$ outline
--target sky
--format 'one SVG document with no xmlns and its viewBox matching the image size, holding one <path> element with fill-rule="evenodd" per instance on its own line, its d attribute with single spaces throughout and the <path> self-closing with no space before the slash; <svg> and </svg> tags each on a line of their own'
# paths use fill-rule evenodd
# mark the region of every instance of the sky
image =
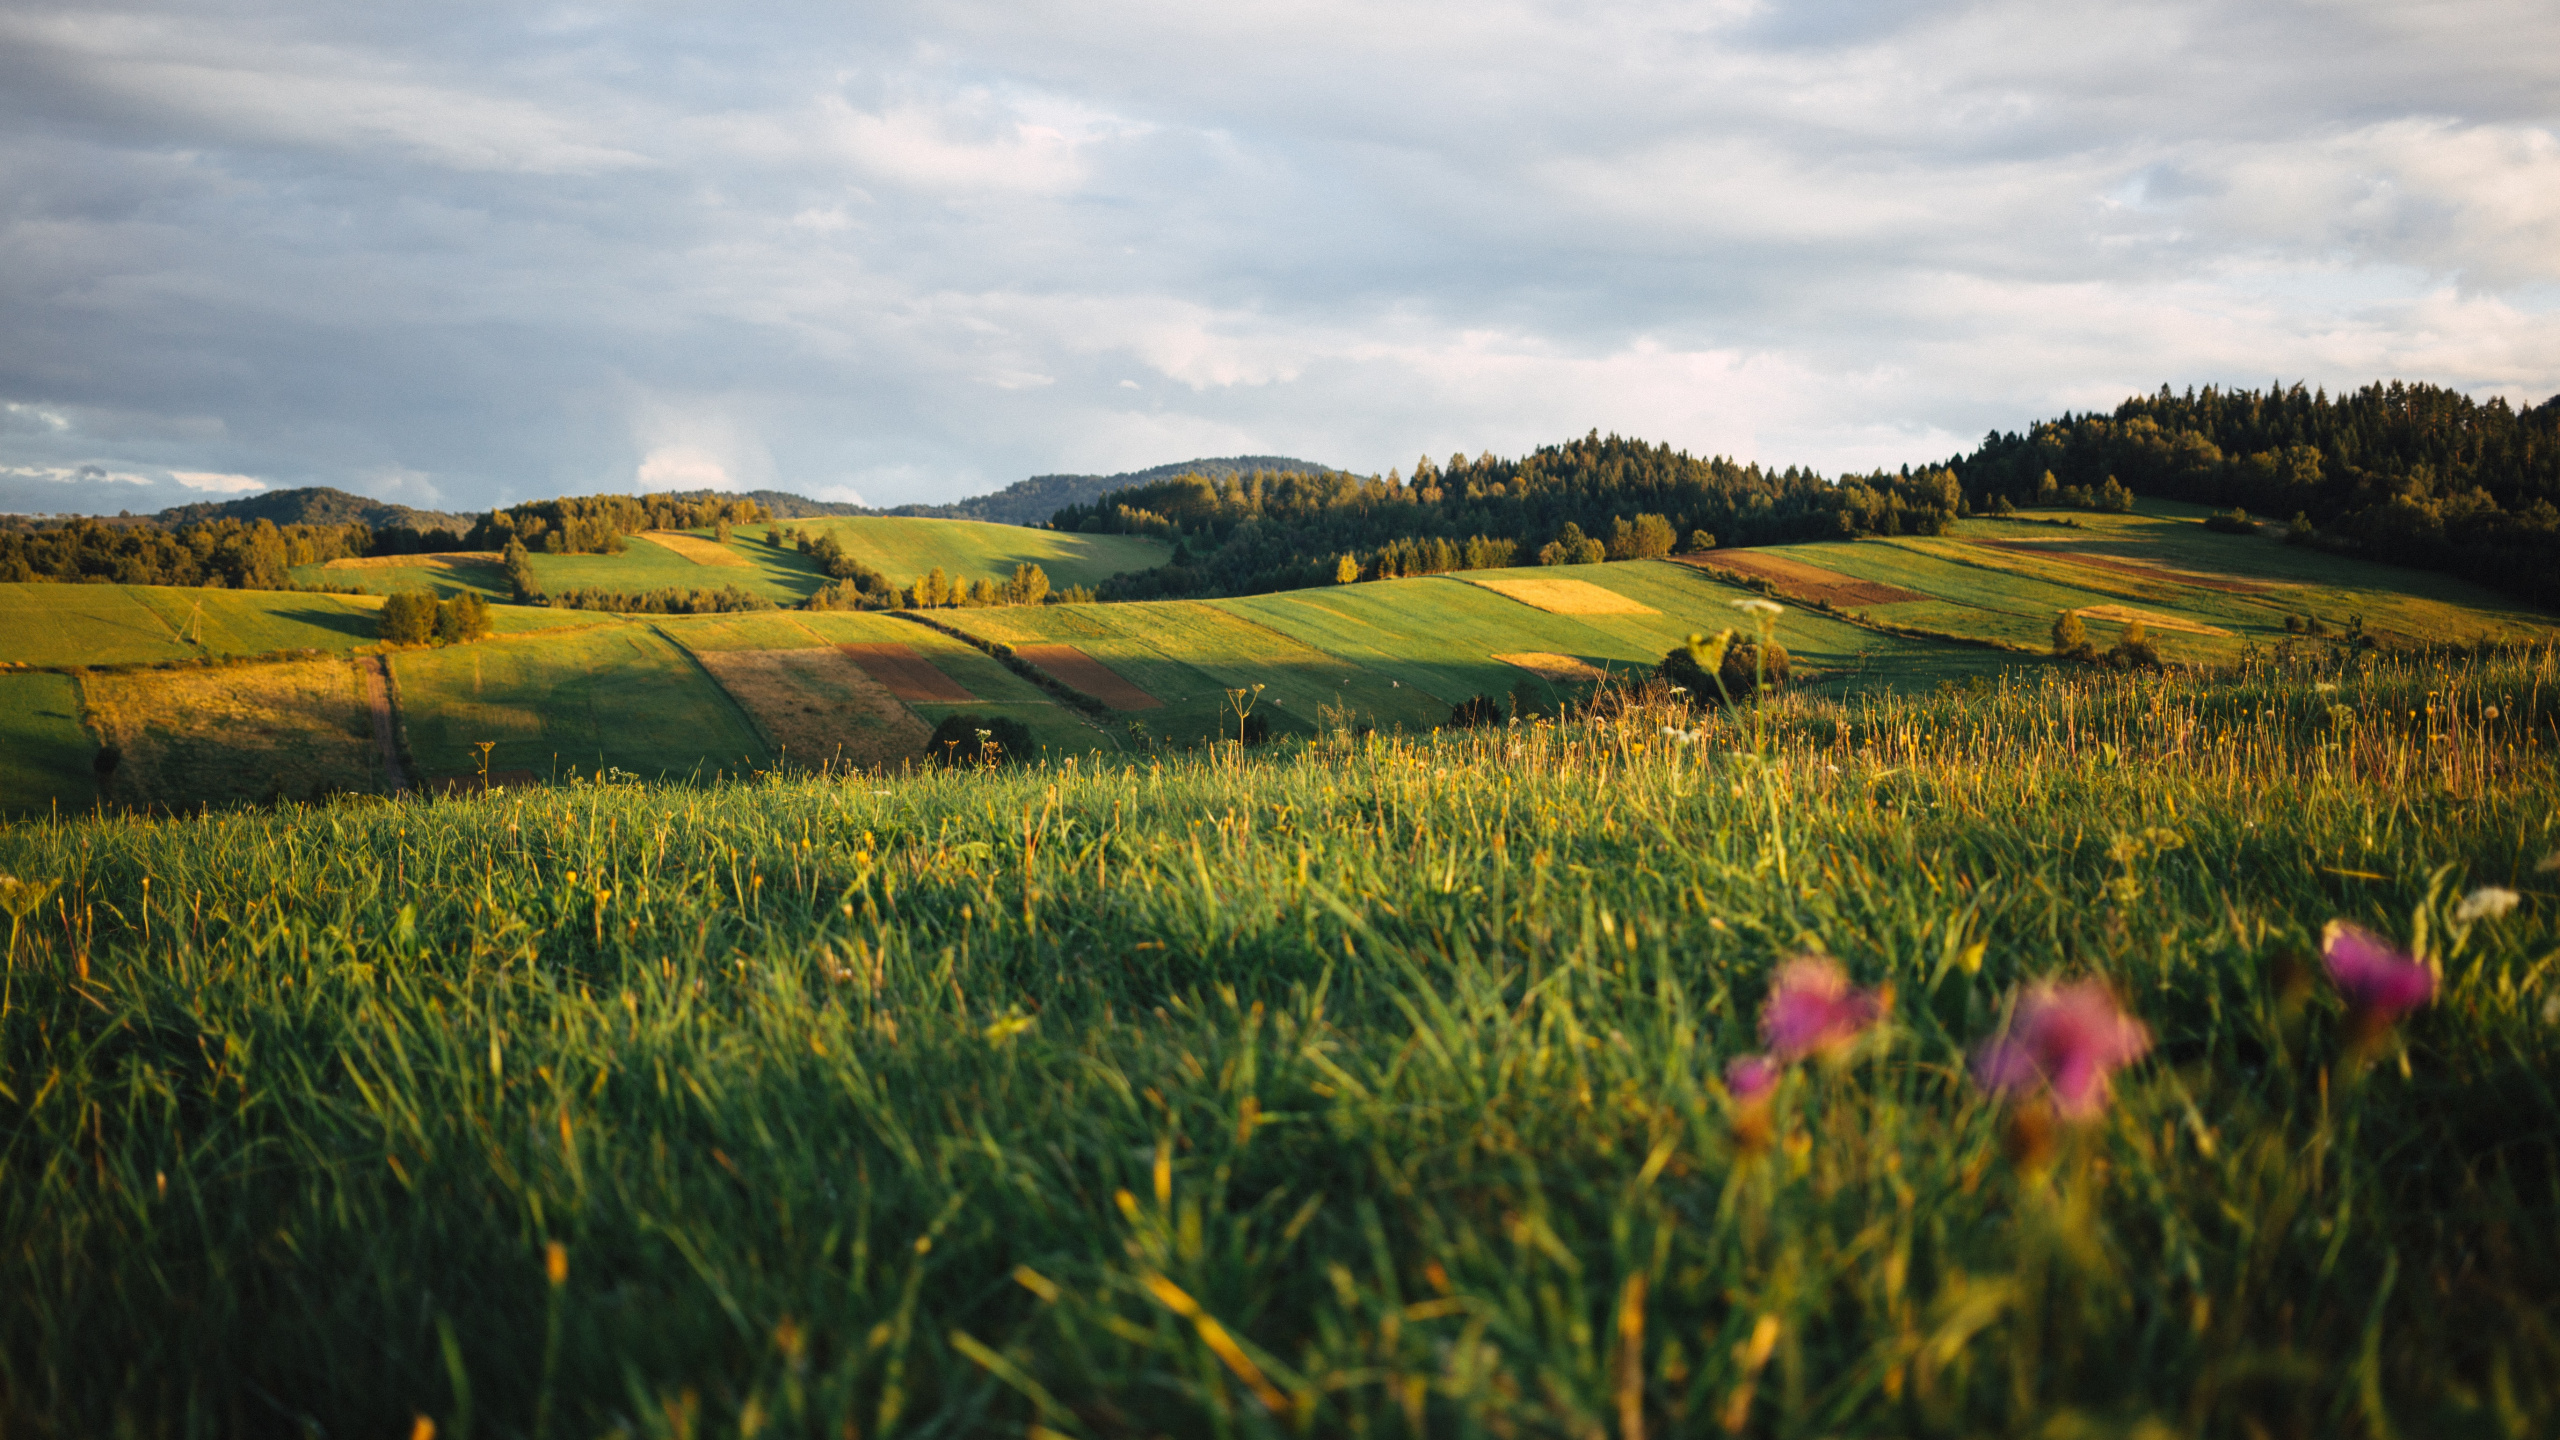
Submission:
<svg viewBox="0 0 2560 1440">
<path fill-rule="evenodd" d="M 2541 0 L 2356 3 L 1558 3 L 1308 0 L 671 5 L 13 2 L 0 11 L 0 510 L 111 513 L 320 483 L 437 510 L 596 491 L 770 487 L 880 505 L 960 499 L 1036 473 L 1120 471 L 1201 456 L 1283 453 L 1371 474 L 1458 452 L 1511 455 L 1596 430 L 1825 473 L 1945 459 L 1992 431 L 2170 386 L 2425 380 L 2525 405 L 2560 392 L 2560 6 Z"/>
</svg>

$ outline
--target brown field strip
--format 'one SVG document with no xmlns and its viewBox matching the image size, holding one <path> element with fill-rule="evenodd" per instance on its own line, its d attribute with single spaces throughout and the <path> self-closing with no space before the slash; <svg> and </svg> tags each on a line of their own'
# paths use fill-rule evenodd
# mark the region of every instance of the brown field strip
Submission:
<svg viewBox="0 0 2560 1440">
<path fill-rule="evenodd" d="M 2049 558 L 2067 564 L 2229 593 L 2254 594 L 2275 590 L 2277 586 L 2214 573 L 2183 570 L 2162 563 L 2130 561 L 2059 548 L 2048 542 L 1978 541 L 1967 542 L 1980 547 Z"/>
<path fill-rule="evenodd" d="M 1059 644 L 1015 646 L 1013 654 L 1042 670 L 1061 683 L 1118 710 L 1159 708 L 1162 702 L 1074 646 Z"/>
<path fill-rule="evenodd" d="M 502 560 L 501 552 L 434 552 L 413 554 L 364 557 L 342 557 L 326 561 L 323 568 L 339 569 L 421 568 L 439 564 L 496 564 Z"/>
<path fill-rule="evenodd" d="M 892 765 L 920 754 L 930 729 L 849 656 L 834 648 L 694 652 L 696 658 L 788 762 L 805 766 Z"/>
<path fill-rule="evenodd" d="M 837 647 L 870 678 L 900 701 L 967 704 L 979 698 L 936 667 L 931 662 L 907 645 L 887 642 L 843 644 Z"/>
<path fill-rule="evenodd" d="M 1598 585 L 1578 579 L 1560 578 L 1497 577 L 1474 574 L 1454 577 L 1547 613 L 1574 615 L 1653 614 L 1659 611 Z"/>
<path fill-rule="evenodd" d="M 1573 683 L 1601 680 L 1605 675 L 1600 669 L 1572 656 L 1548 652 L 1513 652 L 1493 654 L 1490 658 L 1528 671 L 1546 680 L 1562 683 Z"/>
<path fill-rule="evenodd" d="M 641 536 L 699 565 L 710 567 L 747 567 L 750 563 L 746 558 L 714 540 L 681 532 L 645 531 Z"/>
<path fill-rule="evenodd" d="M 1682 563 L 1725 570 L 1772 582 L 1784 597 L 1804 602 L 1820 602 L 1843 606 L 1884 605 L 1929 599 L 1926 595 L 1886 583 L 1860 579 L 1781 556 L 1735 547 L 1675 558 Z"/>
<path fill-rule="evenodd" d="M 2111 604 L 2079 607 L 2076 612 L 2082 616 L 2124 624 L 2138 621 L 2150 629 L 2217 637 L 2229 637 L 2233 632 L 2210 625 L 2123 606 Z"/>
<path fill-rule="evenodd" d="M 361 672 L 344 658 L 227 667 L 94 675 L 84 687 L 91 722 L 122 758 L 102 787 L 111 803 L 146 806 L 237 803 L 282 798 L 309 800 L 335 791 L 372 792 L 381 787 L 381 759 Z"/>
</svg>

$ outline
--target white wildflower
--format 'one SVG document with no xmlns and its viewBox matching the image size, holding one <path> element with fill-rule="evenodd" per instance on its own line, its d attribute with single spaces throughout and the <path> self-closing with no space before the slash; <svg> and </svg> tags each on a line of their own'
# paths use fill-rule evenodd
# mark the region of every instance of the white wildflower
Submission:
<svg viewBox="0 0 2560 1440">
<path fill-rule="evenodd" d="M 2521 896 L 2515 891 L 2495 886 L 2484 886 L 2474 890 L 2459 903 L 2454 918 L 2459 923 L 2469 923 L 2482 918 L 2492 918 L 2502 916 L 2513 910 L 2520 902 Z"/>
<path fill-rule="evenodd" d="M 2313 688 L 2316 693 L 2323 694 L 2335 693 L 2340 687 L 2334 682 L 2323 681 L 2315 684 Z"/>
</svg>

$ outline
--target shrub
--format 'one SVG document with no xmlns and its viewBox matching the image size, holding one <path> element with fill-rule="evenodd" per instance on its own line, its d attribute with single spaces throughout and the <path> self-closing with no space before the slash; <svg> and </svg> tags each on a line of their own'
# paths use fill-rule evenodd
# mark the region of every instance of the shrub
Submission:
<svg viewBox="0 0 2560 1440">
<path fill-rule="evenodd" d="M 2105 655 L 2106 662 L 2115 668 L 2157 670 L 2164 667 L 2163 658 L 2141 621 L 2135 620 L 2128 623 L 2114 646 Z"/>
<path fill-rule="evenodd" d="M 2209 515 L 2203 522 L 2206 528 L 2220 533 L 2237 534 L 2258 534 L 2258 527 L 2249 517 L 2245 508 L 2235 506 L 2231 509 Z"/>
<path fill-rule="evenodd" d="M 1695 702 L 1706 703 L 1743 699 L 1764 689 L 1773 691 L 1784 687 L 1790 679 L 1791 657 L 1785 647 L 1773 641 L 1766 644 L 1735 638 L 1727 631 L 1720 660 L 1710 644 L 1707 658 L 1718 666 L 1711 674 L 1685 646 L 1670 651 L 1656 668 L 1657 678 L 1682 690 Z"/>
<path fill-rule="evenodd" d="M 388 597 L 378 613 L 377 621 L 379 638 L 388 644 L 424 644 L 430 637 L 435 621 L 438 603 L 431 591 L 398 592 Z"/>
<path fill-rule="evenodd" d="M 433 638 L 440 643 L 457 643 L 486 638 L 492 630 L 487 603 L 475 593 L 466 592 L 452 599 L 436 603 L 434 611 Z"/>
<path fill-rule="evenodd" d="M 1504 722 L 1505 716 L 1501 701 L 1490 695 L 1480 694 L 1453 706 L 1447 725 L 1453 729 L 1467 729 L 1482 726 L 1499 726 Z"/>
<path fill-rule="evenodd" d="M 1693 529 L 1689 536 L 1688 549 L 1694 552 L 1710 551 L 1716 548 L 1717 538 L 1715 534 L 1705 529 Z"/>
<path fill-rule="evenodd" d="M 948 716 L 937 725 L 926 745 L 927 763 L 955 767 L 974 767 L 1025 762 L 1037 756 L 1037 745 L 1026 725 L 1009 717 L 961 713 Z"/>
<path fill-rule="evenodd" d="M 2085 625 L 2077 611 L 2065 610 L 2057 613 L 2051 629 L 2052 653 L 2059 658 L 2086 660 L 2094 658 L 2094 652 L 2088 637 Z"/>
</svg>

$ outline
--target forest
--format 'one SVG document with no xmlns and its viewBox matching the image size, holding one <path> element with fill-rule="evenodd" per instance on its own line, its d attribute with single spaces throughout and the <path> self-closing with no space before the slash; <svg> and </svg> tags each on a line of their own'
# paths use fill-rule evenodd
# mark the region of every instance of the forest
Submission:
<svg viewBox="0 0 2560 1440">
<path fill-rule="evenodd" d="M 1056 512 L 1051 524 L 1066 531 L 1159 535 L 1178 542 L 1167 565 L 1117 577 L 1103 589 L 1103 599 L 1262 592 L 1345 580 L 1496 567 L 1536 560 L 1552 563 L 1663 553 L 1674 546 L 1750 545 L 1873 534 L 1936 533 L 1965 510 L 1959 479 L 1946 468 L 1828 480 L 1807 469 L 1770 469 L 1596 432 L 1516 459 L 1452 455 L 1445 464 L 1419 459 L 1409 477 L 1393 471 L 1382 479 L 1339 473 L 1252 472 L 1215 478 L 1189 474 L 1122 490 Z"/>
<path fill-rule="evenodd" d="M 49 528 L 0 531 L 0 583 L 37 581 L 114 583 L 248 589 L 290 589 L 289 567 L 371 553 L 372 532 L 364 524 L 279 526 L 265 520 L 218 519 L 167 529 L 147 524 L 111 524 L 83 517 Z"/>
<path fill-rule="evenodd" d="M 1949 462 L 1976 506 L 1988 508 L 1997 496 L 2023 506 L 2056 487 L 2118 483 L 2137 494 L 2245 509 L 2292 522 L 2288 539 L 2380 561 L 2453 572 L 2545 606 L 2560 605 L 2560 395 L 2520 411 L 2495 397 L 2483 403 L 2436 385 L 2393 381 L 2334 396 L 2304 388 L 2169 390 L 2127 400 L 2109 415 L 2067 415 L 2018 433 L 1992 434 L 1972 453 Z"/>
</svg>

